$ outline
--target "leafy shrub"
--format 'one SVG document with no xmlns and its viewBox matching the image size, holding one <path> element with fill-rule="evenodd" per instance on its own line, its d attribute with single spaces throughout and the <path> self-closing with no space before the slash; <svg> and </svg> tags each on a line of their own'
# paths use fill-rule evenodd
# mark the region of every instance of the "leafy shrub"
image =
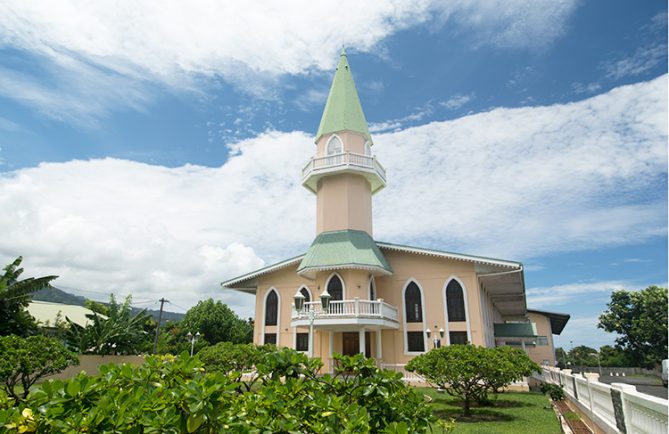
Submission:
<svg viewBox="0 0 669 434">
<path fill-rule="evenodd" d="M 540 367 L 530 360 L 524 352 L 506 347 L 487 348 L 468 344 L 466 345 L 453 345 L 434 349 L 413 359 L 407 364 L 406 369 L 417 372 L 433 384 L 445 389 L 451 395 L 462 400 L 464 416 L 470 415 L 470 406 L 473 401 L 486 402 L 490 392 L 496 393 L 514 381 L 530 374 L 534 371 L 539 371 Z"/>
<path fill-rule="evenodd" d="M 78 364 L 78 359 L 76 355 L 65 348 L 58 340 L 40 335 L 31 336 L 25 339 L 14 335 L 0 337 L 0 382 L 8 396 L 18 401 L 24 399 L 28 396 L 31 386 L 44 377 L 61 371 L 69 366 Z M 22 392 L 17 392 L 17 386 L 22 387 Z"/>
<path fill-rule="evenodd" d="M 179 356 L 148 357 L 145 364 L 135 367 L 128 365 L 109 365 L 101 367 L 99 377 L 90 377 L 82 374 L 68 381 L 48 381 L 35 388 L 23 406 L 0 406 L 0 420 L 8 421 L 0 429 L 9 432 L 96 432 L 145 433 L 273 432 L 354 433 L 379 432 L 425 432 L 429 426 L 430 410 L 415 391 L 404 385 L 398 374 L 376 368 L 373 362 L 360 356 L 352 357 L 336 356 L 346 371 L 339 371 L 332 375 L 317 376 L 321 363 L 293 350 L 265 351 L 261 349 L 262 356 L 255 362 L 258 374 L 256 387 L 249 391 L 239 391 L 238 371 L 228 371 L 226 367 L 208 372 L 197 357 L 191 359 L 186 352 Z M 407 431 L 392 430 L 404 426 L 411 428 Z M 230 348 L 242 352 L 249 349 Z"/>
<path fill-rule="evenodd" d="M 560 401 L 564 399 L 564 391 L 562 386 L 557 384 L 547 383 L 541 383 L 540 389 L 543 394 L 548 394 L 552 401 Z"/>
</svg>

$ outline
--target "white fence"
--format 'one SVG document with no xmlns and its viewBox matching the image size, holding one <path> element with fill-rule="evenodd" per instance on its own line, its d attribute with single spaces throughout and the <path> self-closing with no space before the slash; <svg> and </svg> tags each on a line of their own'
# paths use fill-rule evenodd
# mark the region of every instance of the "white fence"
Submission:
<svg viewBox="0 0 669 434">
<path fill-rule="evenodd" d="M 667 419 L 669 412 L 669 401 L 638 392 L 635 386 L 621 383 L 605 384 L 598 381 L 598 374 L 572 374 L 572 370 L 562 370 L 555 368 L 543 367 L 542 380 L 551 383 L 562 385 L 568 398 L 573 402 L 603 431 L 609 433 L 642 434 L 666 434 L 669 430 Z"/>
<path fill-rule="evenodd" d="M 427 384 L 427 381 L 420 375 L 414 372 L 407 371 L 405 368 L 406 364 L 388 364 L 380 363 L 380 368 L 390 370 L 401 373 L 403 377 L 403 381 L 406 383 L 419 384 Z"/>
</svg>

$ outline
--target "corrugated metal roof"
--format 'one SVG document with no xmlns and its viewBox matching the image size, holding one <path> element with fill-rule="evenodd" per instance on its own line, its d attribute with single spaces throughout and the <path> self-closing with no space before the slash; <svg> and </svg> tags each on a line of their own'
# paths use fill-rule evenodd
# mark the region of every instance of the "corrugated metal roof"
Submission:
<svg viewBox="0 0 669 434">
<path fill-rule="evenodd" d="M 324 134 L 332 133 L 342 131 L 350 131 L 362 134 L 365 138 L 371 142 L 371 138 L 366 121 L 347 59 L 345 51 L 342 51 L 340 58 L 329 93 L 316 137 L 316 142 Z"/>
<path fill-rule="evenodd" d="M 451 252 L 404 245 L 385 242 L 375 242 L 380 248 L 405 252 L 414 253 L 459 260 L 470 262 L 485 263 L 483 264 L 497 265 L 512 268 L 522 268 L 522 264 L 518 262 L 499 259 Z"/>
<path fill-rule="evenodd" d="M 31 301 L 28 306 L 28 312 L 38 321 L 43 325 L 49 324 L 52 328 L 55 324 L 59 312 L 61 316 L 61 320 L 65 321 L 66 317 L 76 324 L 84 327 L 92 321 L 85 316 L 96 313 L 82 306 L 40 301 Z M 99 315 L 103 318 L 107 318 L 103 315 Z"/>
<path fill-rule="evenodd" d="M 535 323 L 494 323 L 494 336 L 501 338 L 535 338 L 538 334 Z"/>
<path fill-rule="evenodd" d="M 297 270 L 298 274 L 312 273 L 317 271 L 347 268 L 358 268 L 378 271 L 384 274 L 391 274 L 392 270 L 376 243 L 367 232 L 354 230 L 344 230 L 321 233 L 317 236 L 304 257 Z"/>
</svg>

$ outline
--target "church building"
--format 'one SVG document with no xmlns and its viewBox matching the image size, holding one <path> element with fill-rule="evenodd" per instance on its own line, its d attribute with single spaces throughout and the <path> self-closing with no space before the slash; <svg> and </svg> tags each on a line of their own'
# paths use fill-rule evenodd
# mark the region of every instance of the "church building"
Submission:
<svg viewBox="0 0 669 434">
<path fill-rule="evenodd" d="M 371 151 L 374 145 L 360 102 L 345 51 L 340 57 L 315 140 L 315 151 L 302 170 L 302 185 L 317 197 L 316 236 L 308 250 L 303 254 L 251 272 L 222 283 L 222 287 L 255 294 L 255 317 L 254 342 L 293 348 L 323 360 L 325 370 L 331 370 L 333 353 L 351 354 L 362 353 L 377 360 L 379 366 L 404 365 L 413 357 L 437 346 L 470 343 L 481 346 L 514 345 L 524 349 L 538 364 L 555 364 L 553 334 L 560 334 L 570 315 L 527 309 L 523 265 L 519 262 L 378 241 L 373 238 L 372 195 L 380 192 L 387 184 L 386 171 Z"/>
</svg>

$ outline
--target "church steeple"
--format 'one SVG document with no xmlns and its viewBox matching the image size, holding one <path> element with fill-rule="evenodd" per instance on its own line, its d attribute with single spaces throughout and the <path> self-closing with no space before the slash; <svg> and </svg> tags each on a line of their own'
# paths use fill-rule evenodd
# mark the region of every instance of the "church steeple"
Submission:
<svg viewBox="0 0 669 434">
<path fill-rule="evenodd" d="M 361 134 L 365 139 L 371 143 L 371 137 L 369 133 L 367 122 L 365 118 L 355 85 L 348 62 L 345 50 L 342 50 L 337 68 L 334 77 L 316 136 L 316 143 L 325 134 L 343 131 L 348 131 Z"/>
<path fill-rule="evenodd" d="M 372 195 L 385 187 L 385 170 L 371 152 L 371 138 L 345 52 L 342 52 L 333 80 L 316 137 L 316 152 L 304 168 L 302 175 L 302 185 L 317 195 L 317 234 L 334 231 L 362 231 L 372 236 Z"/>
</svg>

